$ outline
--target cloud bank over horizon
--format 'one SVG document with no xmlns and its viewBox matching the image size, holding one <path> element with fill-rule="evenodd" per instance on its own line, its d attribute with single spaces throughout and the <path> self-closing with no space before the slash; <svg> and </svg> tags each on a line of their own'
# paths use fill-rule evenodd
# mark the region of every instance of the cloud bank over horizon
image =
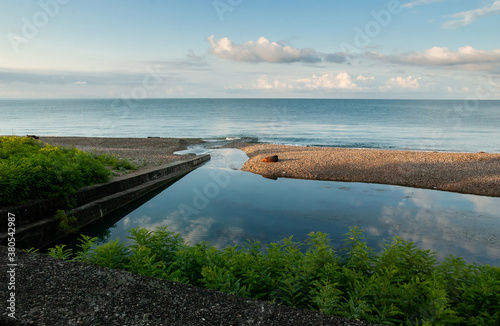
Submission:
<svg viewBox="0 0 500 326">
<path fill-rule="evenodd" d="M 410 91 L 420 90 L 422 86 L 420 83 L 423 77 L 403 76 L 397 76 L 384 80 L 377 81 L 374 76 L 370 76 L 350 74 L 346 71 L 339 72 L 326 72 L 305 77 L 293 78 L 284 78 L 274 77 L 264 74 L 247 84 L 240 84 L 233 86 L 227 86 L 226 89 L 231 90 L 239 90 L 246 89 L 251 90 L 280 91 L 292 91 L 300 93 L 307 92 L 314 92 L 320 94 L 327 92 L 337 91 L 346 92 L 360 92 L 367 93 L 375 91 L 380 92 L 385 92 L 401 90 Z"/>
</svg>

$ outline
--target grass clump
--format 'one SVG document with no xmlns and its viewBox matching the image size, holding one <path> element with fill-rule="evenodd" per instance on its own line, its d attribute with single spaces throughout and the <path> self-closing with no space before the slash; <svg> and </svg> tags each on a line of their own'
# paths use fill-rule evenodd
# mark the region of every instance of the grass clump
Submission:
<svg viewBox="0 0 500 326">
<path fill-rule="evenodd" d="M 67 197 L 83 187 L 108 181 L 112 173 L 107 166 L 122 168 L 134 168 L 129 162 L 120 160 L 116 157 L 104 156 L 96 157 L 90 154 L 74 148 L 68 149 L 49 145 L 28 137 L 13 137 L 0 137 L 0 206 L 14 205 L 21 204 L 29 200 L 43 198 L 52 198 L 62 196 Z"/>
<path fill-rule="evenodd" d="M 329 315 L 337 315 L 352 319 L 360 319 L 373 323 L 391 325 L 498 325 L 500 318 L 500 268 L 465 263 L 462 259 L 451 256 L 442 263 L 438 264 L 432 251 L 418 249 L 413 243 L 397 237 L 386 243 L 378 254 L 365 243 L 362 230 L 354 227 L 347 233 L 343 248 L 338 251 L 331 246 L 326 234 L 311 232 L 306 242 L 294 242 L 291 236 L 279 242 L 262 245 L 258 242 L 248 242 L 243 246 L 229 246 L 221 251 L 204 242 L 191 246 L 187 245 L 178 234 L 168 231 L 166 227 L 160 227 L 154 231 L 138 228 L 129 231 L 133 244 L 127 247 L 117 240 L 103 245 L 95 245 L 96 238 L 83 236 L 80 240 L 82 250 L 74 254 L 63 245 L 57 246 L 49 251 L 52 256 L 71 260 L 88 262 L 111 268 L 125 269 L 142 275 L 153 276 L 233 294 L 304 308 L 316 310 Z"/>
</svg>

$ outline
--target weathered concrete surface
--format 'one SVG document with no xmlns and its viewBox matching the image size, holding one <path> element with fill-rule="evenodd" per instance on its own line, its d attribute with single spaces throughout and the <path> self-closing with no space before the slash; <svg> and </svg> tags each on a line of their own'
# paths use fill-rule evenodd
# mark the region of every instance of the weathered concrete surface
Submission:
<svg viewBox="0 0 500 326">
<path fill-rule="evenodd" d="M 0 216 L 7 218 L 8 213 L 15 214 L 15 236 L 17 248 L 29 248 L 33 247 L 40 248 L 56 241 L 65 235 L 58 232 L 59 222 L 54 216 L 58 210 L 62 209 L 66 210 L 67 215 L 77 217 L 78 221 L 75 227 L 80 228 L 104 217 L 112 212 L 162 186 L 179 178 L 195 169 L 200 165 L 210 159 L 209 154 L 140 171 L 114 178 L 111 182 L 85 187 L 70 197 L 71 207 L 62 197 L 50 200 L 37 200 L 21 206 L 5 207 L 0 209 Z M 6 245 L 7 240 L 7 223 L 0 223 L 0 244 Z"/>
</svg>

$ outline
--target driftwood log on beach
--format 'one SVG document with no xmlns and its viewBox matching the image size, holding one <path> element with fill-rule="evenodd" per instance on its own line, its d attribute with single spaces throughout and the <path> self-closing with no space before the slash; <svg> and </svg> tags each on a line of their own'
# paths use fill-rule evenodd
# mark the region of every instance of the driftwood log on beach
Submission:
<svg viewBox="0 0 500 326">
<path fill-rule="evenodd" d="M 261 162 L 267 162 L 265 163 L 274 162 L 278 162 L 279 160 L 277 155 L 272 155 L 274 156 L 268 156 L 261 159 Z"/>
</svg>

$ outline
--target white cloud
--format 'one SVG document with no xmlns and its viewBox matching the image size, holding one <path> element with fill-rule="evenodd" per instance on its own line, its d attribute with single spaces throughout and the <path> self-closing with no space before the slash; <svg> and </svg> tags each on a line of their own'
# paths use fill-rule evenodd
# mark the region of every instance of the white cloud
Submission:
<svg viewBox="0 0 500 326">
<path fill-rule="evenodd" d="M 224 59 L 241 62 L 261 62 L 280 63 L 303 62 L 320 62 L 321 58 L 318 53 L 312 49 L 300 49 L 270 41 L 266 37 L 261 37 L 256 41 L 250 41 L 239 44 L 233 43 L 229 38 L 225 37 L 215 40 L 213 35 L 207 38 L 211 45 L 210 52 L 213 55 Z"/>
<path fill-rule="evenodd" d="M 338 74 L 328 73 L 318 76 L 314 74 L 313 76 L 308 78 L 298 79 L 295 81 L 298 83 L 297 87 L 304 89 L 353 89 L 358 88 L 356 84 L 352 82 L 350 75 L 346 72 L 342 72 Z"/>
<path fill-rule="evenodd" d="M 291 91 L 298 91 L 331 90 L 335 89 L 342 90 L 346 90 L 359 89 L 357 84 L 353 82 L 351 76 L 346 72 L 341 72 L 339 73 L 326 73 L 318 75 L 314 74 L 312 76 L 303 78 L 297 78 L 279 79 L 271 78 L 265 74 L 260 76 L 250 85 L 241 85 L 241 84 L 225 87 L 226 90 L 235 90 L 239 91 L 247 89 L 273 90 L 282 91 L 286 90 Z"/>
<path fill-rule="evenodd" d="M 356 79 L 357 80 L 362 81 L 375 80 L 375 77 L 373 76 L 368 76 L 358 75 Z"/>
<path fill-rule="evenodd" d="M 458 51 L 453 51 L 445 47 L 434 47 L 425 51 L 423 54 L 418 54 L 410 55 L 403 59 L 409 61 L 413 61 L 417 63 L 422 63 L 434 65 L 434 64 L 441 65 L 439 64 L 450 65 L 465 64 L 491 62 L 500 62 L 500 49 L 488 51 L 486 50 L 476 50 L 470 46 L 467 46 L 458 48 Z"/>
<path fill-rule="evenodd" d="M 262 75 L 255 81 L 254 86 L 253 88 L 260 89 L 280 89 L 293 88 L 293 86 L 281 81 L 277 80 L 270 80 L 266 74 Z"/>
<path fill-rule="evenodd" d="M 403 6 L 401 7 L 407 8 L 411 8 L 415 6 L 421 5 L 432 4 L 430 3 L 440 2 L 444 0 L 415 0 L 401 5 Z"/>
<path fill-rule="evenodd" d="M 393 78 L 392 78 L 386 81 L 385 86 L 390 89 L 394 88 L 392 87 L 397 87 L 411 89 L 419 89 L 420 87 L 419 81 L 421 77 L 414 78 L 411 76 L 404 78 L 400 76 L 397 77 Z"/>
<path fill-rule="evenodd" d="M 444 28 L 455 28 L 471 24 L 480 18 L 496 14 L 500 14 L 500 0 L 495 1 L 489 6 L 467 11 L 464 11 L 450 15 L 453 19 L 446 22 L 443 25 Z"/>
<path fill-rule="evenodd" d="M 434 47 L 429 49 L 422 53 L 416 52 L 388 56 L 375 52 L 366 53 L 366 57 L 373 59 L 394 63 L 428 66 L 467 66 L 468 69 L 477 70 L 487 70 L 492 63 L 500 63 L 500 49 L 490 50 L 477 50 L 468 45 L 464 47 L 460 47 L 456 52 L 446 47 Z"/>
<path fill-rule="evenodd" d="M 88 83 L 84 81 L 76 81 L 78 82 L 74 82 L 73 84 L 78 85 L 85 85 Z"/>
</svg>

